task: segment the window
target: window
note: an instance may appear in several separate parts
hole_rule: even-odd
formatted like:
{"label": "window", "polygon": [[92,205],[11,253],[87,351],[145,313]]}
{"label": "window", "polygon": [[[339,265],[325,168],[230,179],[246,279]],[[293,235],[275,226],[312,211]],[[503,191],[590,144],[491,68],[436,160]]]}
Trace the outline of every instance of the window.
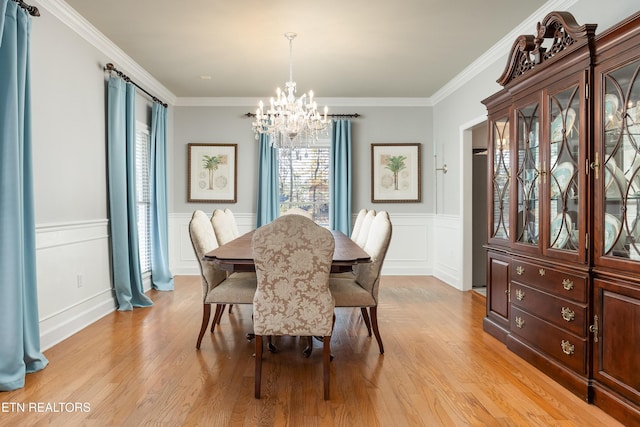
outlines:
{"label": "window", "polygon": [[306,148],[282,148],[278,150],[279,156],[279,176],[280,212],[284,212],[293,207],[301,208],[312,213],[313,220],[320,225],[329,227],[329,188],[330,148],[328,140],[316,144],[312,147]]}
{"label": "window", "polygon": [[136,186],[137,212],[140,266],[142,274],[149,273],[151,268],[150,207],[149,169],[150,161],[150,139],[148,127],[144,123],[137,122],[136,127]]}

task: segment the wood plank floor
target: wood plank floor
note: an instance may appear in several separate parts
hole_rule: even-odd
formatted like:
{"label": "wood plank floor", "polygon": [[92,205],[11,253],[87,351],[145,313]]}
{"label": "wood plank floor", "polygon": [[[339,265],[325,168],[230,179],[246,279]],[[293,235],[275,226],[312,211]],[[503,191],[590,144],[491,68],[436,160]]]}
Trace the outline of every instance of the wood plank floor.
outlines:
{"label": "wood plank floor", "polygon": [[27,376],[25,389],[0,394],[0,425],[23,426],[53,425],[74,426],[199,426],[525,426],[614,426],[621,425],[594,406],[587,404],[508,351],[505,346],[482,331],[485,299],[476,293],[458,291],[431,277],[384,276],[380,292],[379,321],[386,352],[382,357],[374,339],[368,337],[358,310],[339,309],[332,344],[331,401],[322,400],[321,344],[307,360],[300,355],[304,344],[297,338],[282,337],[276,340],[279,353],[264,353],[262,400],[253,399],[254,347],[244,336],[251,328],[251,306],[235,306],[231,315],[225,313],[215,334],[206,334],[200,351],[194,348],[202,316],[199,276],[177,276],[175,292],[149,292],[155,307],[111,314],[45,352],[51,364],[43,371]]}

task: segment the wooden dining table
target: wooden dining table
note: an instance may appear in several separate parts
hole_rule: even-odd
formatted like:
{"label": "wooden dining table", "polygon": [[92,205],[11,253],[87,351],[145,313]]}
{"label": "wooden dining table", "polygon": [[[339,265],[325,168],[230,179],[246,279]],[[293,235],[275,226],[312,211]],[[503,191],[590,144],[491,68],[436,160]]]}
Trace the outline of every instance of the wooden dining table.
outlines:
{"label": "wooden dining table", "polygon": [[[204,255],[204,260],[210,261],[215,263],[222,269],[228,271],[251,271],[255,270],[251,241],[255,229],[209,252]],[[332,272],[349,271],[357,264],[371,262],[370,255],[352,240],[342,232],[336,230],[332,230],[335,246],[332,264]]]}

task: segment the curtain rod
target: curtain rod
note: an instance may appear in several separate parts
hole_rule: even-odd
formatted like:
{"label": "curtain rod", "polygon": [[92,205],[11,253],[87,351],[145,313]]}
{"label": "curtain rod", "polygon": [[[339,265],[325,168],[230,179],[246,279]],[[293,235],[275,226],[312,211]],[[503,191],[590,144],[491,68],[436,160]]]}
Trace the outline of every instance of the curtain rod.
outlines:
{"label": "curtain rod", "polygon": [[31,16],[38,17],[40,16],[40,13],[37,7],[27,4],[22,0],[11,0],[18,4],[18,6],[27,11]]}
{"label": "curtain rod", "polygon": [[115,68],[115,66],[111,63],[107,63],[104,67],[104,71],[114,72],[120,77],[127,82],[131,83],[147,95],[152,98],[152,100],[161,104],[167,109],[168,105],[155,96],[153,95],[128,77],[128,76],[123,73]]}
{"label": "curtain rod", "polygon": [[[361,116],[361,115],[357,113],[345,114],[329,114],[328,112],[327,116],[329,117],[336,118],[357,118]],[[253,113],[250,112],[245,114],[246,117],[255,117],[256,115],[257,114]]]}

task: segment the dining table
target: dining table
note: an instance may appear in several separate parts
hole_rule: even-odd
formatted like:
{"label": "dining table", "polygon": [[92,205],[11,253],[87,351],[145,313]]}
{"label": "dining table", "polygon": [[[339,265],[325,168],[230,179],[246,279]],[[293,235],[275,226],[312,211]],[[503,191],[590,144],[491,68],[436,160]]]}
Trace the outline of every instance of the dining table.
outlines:
{"label": "dining table", "polygon": [[[238,272],[245,271],[255,271],[255,266],[252,251],[252,237],[255,231],[255,229],[232,240],[205,254],[203,258],[208,261],[214,262],[221,269],[228,271]],[[358,264],[371,262],[371,258],[369,254],[346,235],[342,232],[337,230],[331,230],[335,244],[331,272],[338,272],[351,271],[354,266]]]}

